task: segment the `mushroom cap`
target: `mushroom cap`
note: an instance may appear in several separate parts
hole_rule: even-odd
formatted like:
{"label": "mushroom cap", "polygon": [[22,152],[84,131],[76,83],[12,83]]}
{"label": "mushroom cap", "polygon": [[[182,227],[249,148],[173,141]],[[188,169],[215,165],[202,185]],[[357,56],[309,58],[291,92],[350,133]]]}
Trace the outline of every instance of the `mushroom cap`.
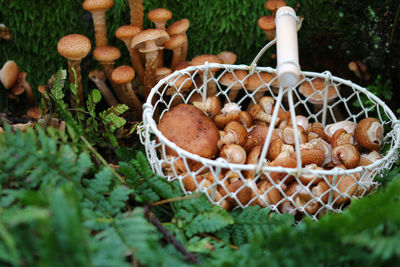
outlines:
{"label": "mushroom cap", "polygon": [[171,35],[169,40],[164,43],[164,48],[169,50],[173,50],[182,47],[184,43],[185,43],[187,39],[186,35],[182,34],[178,34],[176,35]]}
{"label": "mushroom cap", "polygon": [[382,142],[384,131],[383,127],[379,120],[375,118],[369,117],[371,118],[365,118],[360,121],[356,126],[354,132],[354,137],[357,143],[362,147],[368,150],[379,150]]}
{"label": "mushroom cap", "polygon": [[140,28],[140,27],[132,25],[125,25],[120,27],[119,27],[115,33],[116,38],[121,39],[119,40],[130,39],[134,37],[134,36],[142,31]]}
{"label": "mushroom cap", "polygon": [[65,36],[60,39],[57,45],[57,50],[60,55],[70,60],[80,60],[85,57],[87,56],[91,49],[91,45],[90,41],[86,36],[79,34],[70,34]]}
{"label": "mushroom cap", "polygon": [[91,80],[96,79],[100,80],[101,81],[106,81],[107,78],[104,72],[100,70],[95,69],[91,71],[90,71],[88,75]]}
{"label": "mushroom cap", "polygon": [[21,95],[25,90],[25,89],[21,84],[17,83],[11,88],[11,91],[15,97],[16,96]]}
{"label": "mushroom cap", "polygon": [[121,57],[121,53],[119,49],[117,47],[111,46],[99,46],[101,47],[96,47],[94,51],[93,52],[93,56],[97,61],[104,62],[112,62],[116,60]]}
{"label": "mushroom cap", "polygon": [[267,31],[274,30],[276,27],[275,21],[275,17],[273,16],[262,16],[264,17],[260,17],[257,22],[258,25],[262,30]]}
{"label": "mushroom cap", "polygon": [[189,75],[185,74],[181,75],[181,76],[173,78],[169,84],[170,86],[175,87],[181,91],[181,92],[184,91],[192,86],[193,84],[192,80]]}
{"label": "mushroom cap", "polygon": [[[247,83],[246,88],[250,91],[255,91],[258,87],[265,88],[267,87],[263,86],[263,83],[267,84],[271,82],[274,77],[275,79],[276,75],[275,74],[264,72],[257,73],[255,73],[249,76],[247,80]],[[273,83],[272,82],[271,86],[278,86]],[[278,81],[276,80],[275,80],[276,82]]]}
{"label": "mushroom cap", "polygon": [[1,70],[0,71],[0,81],[6,89],[9,89],[10,88],[17,82],[19,74],[19,70],[18,66],[15,61],[11,60],[8,60],[3,66]]}
{"label": "mushroom cap", "polygon": [[[191,66],[196,66],[203,65],[206,63],[204,62],[213,63],[217,63],[222,64],[222,60],[217,56],[208,54],[203,54],[205,55],[201,55],[197,56],[191,60]],[[210,68],[211,73],[212,72],[215,72],[219,70],[219,68]]]}
{"label": "mushroom cap", "polygon": [[153,41],[155,42],[157,46],[159,46],[163,45],[166,41],[170,39],[170,38],[167,32],[163,30],[159,29],[155,29],[151,28],[152,29],[148,29],[144,30],[133,37],[131,41],[131,48],[135,48],[142,49],[146,47],[146,42]]}
{"label": "mushroom cap", "polygon": [[164,23],[167,21],[172,18],[172,12],[169,10],[162,8],[158,8],[150,11],[147,16],[150,21],[157,23]]}
{"label": "mushroom cap", "polygon": [[38,119],[41,117],[41,111],[39,107],[33,107],[29,108],[27,112],[28,116],[32,118],[37,120]]}
{"label": "mushroom cap", "polygon": [[265,8],[268,10],[273,11],[283,6],[286,6],[286,2],[283,0],[267,0],[265,4]]}
{"label": "mushroom cap", "polygon": [[[181,148],[191,153],[193,153],[206,158],[214,158],[218,153],[217,141],[219,140],[219,132],[212,120],[208,117],[199,109],[189,104],[180,104],[165,113],[158,124],[158,130],[169,140]],[[177,155],[177,152],[166,146],[166,154]]]}
{"label": "mushroom cap", "polygon": [[118,84],[125,84],[131,82],[135,76],[135,72],[133,68],[127,65],[121,65],[113,70],[111,77],[112,81]]}
{"label": "mushroom cap", "polygon": [[113,5],[114,4],[113,0],[85,0],[82,4],[83,9],[84,9],[88,11],[106,10],[110,9]]}
{"label": "mushroom cap", "polygon": [[219,82],[223,85],[228,87],[231,86],[231,89],[239,89],[243,88],[242,84],[238,81],[240,81],[245,85],[247,84],[248,80],[242,80],[248,75],[247,71],[243,70],[235,70],[232,72],[228,72],[223,75],[219,80]]}
{"label": "mushroom cap", "polygon": [[167,28],[167,32],[169,35],[182,34],[186,33],[186,32],[190,25],[190,23],[188,19],[185,18],[174,22]]}
{"label": "mushroom cap", "polygon": [[186,68],[190,66],[190,62],[188,61],[183,61],[179,62],[175,67],[174,70],[181,70]]}
{"label": "mushroom cap", "polygon": [[224,51],[220,52],[220,53],[216,55],[222,60],[223,64],[234,64],[236,62],[237,56],[236,54],[230,51]]}
{"label": "mushroom cap", "polygon": [[166,67],[158,67],[156,70],[155,75],[158,77],[165,77],[173,72],[172,71],[170,68]]}
{"label": "mushroom cap", "polygon": [[[314,92],[318,91],[320,92],[315,93],[309,100],[310,103],[315,104],[322,104],[325,92],[321,92],[325,89],[325,80],[322,78],[314,78],[311,83],[309,82],[305,82],[300,85],[299,90],[300,93],[307,97],[314,93]],[[331,101],[338,96],[335,87],[331,85],[328,89],[328,101]]]}

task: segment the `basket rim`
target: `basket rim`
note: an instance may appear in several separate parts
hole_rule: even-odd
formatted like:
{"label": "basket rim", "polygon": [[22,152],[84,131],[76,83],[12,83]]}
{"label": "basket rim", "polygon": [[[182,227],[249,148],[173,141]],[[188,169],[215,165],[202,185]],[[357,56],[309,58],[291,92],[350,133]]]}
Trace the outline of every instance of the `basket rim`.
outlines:
{"label": "basket rim", "polygon": [[[160,80],[151,90],[143,107],[143,124],[139,127],[139,131],[149,126],[152,131],[159,140],[169,147],[173,148],[179,154],[178,158],[183,156],[192,160],[200,162],[207,166],[226,168],[239,171],[256,169],[257,164],[235,164],[227,162],[224,158],[211,159],[205,158],[190,152],[179,147],[174,143],[169,140],[158,130],[157,125],[152,116],[154,107],[152,101],[156,93],[161,86],[178,75],[189,74],[189,72],[202,70],[214,67],[229,69],[237,69],[248,70],[250,75],[256,71],[265,72],[276,73],[276,69],[269,67],[263,67],[244,65],[239,65],[212,63],[207,63],[203,65],[191,66],[174,72]],[[299,168],[292,168],[264,166],[261,168],[261,172],[281,172],[301,174],[330,175],[345,175],[359,173],[363,171],[372,169],[389,160],[396,152],[400,146],[400,142],[394,142],[394,144],[384,157],[367,166],[359,166],[355,168],[346,170],[338,168],[334,170],[318,170],[308,169],[303,167]],[[391,109],[380,99],[365,88],[358,85],[350,81],[332,75],[329,71],[320,72],[302,71],[299,74],[305,77],[328,78],[336,82],[353,88],[365,94],[370,98],[383,107],[392,123],[394,135],[392,138],[400,139],[400,120],[398,120]],[[300,83],[299,81],[293,88],[297,87]]]}

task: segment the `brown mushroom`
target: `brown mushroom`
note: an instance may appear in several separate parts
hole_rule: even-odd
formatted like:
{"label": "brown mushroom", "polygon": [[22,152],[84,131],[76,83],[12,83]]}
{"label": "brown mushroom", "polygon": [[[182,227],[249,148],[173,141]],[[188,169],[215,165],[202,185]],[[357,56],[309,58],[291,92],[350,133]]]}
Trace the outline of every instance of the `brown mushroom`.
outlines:
{"label": "brown mushroom", "polygon": [[[217,143],[219,139],[219,132],[212,120],[208,117],[200,110],[189,104],[180,104],[169,111],[165,113],[158,124],[158,128],[165,137],[172,142],[173,142],[179,147],[191,153],[193,153],[206,158],[212,158],[218,155],[218,150]],[[177,155],[177,152],[166,146],[166,154]]]}
{"label": "brown mushroom", "polygon": [[232,121],[237,121],[240,119],[240,115],[241,110],[239,105],[235,103],[226,103],[222,109],[221,110],[221,114],[218,114],[213,118],[214,122],[219,129],[224,129],[225,125]]}
{"label": "brown mushroom", "polygon": [[357,174],[354,174],[350,175],[338,175],[336,179],[336,182],[333,181],[333,177],[329,177],[330,182],[332,186],[333,194],[333,201],[334,205],[341,205],[349,201],[351,198],[356,192],[358,188],[357,182],[359,178]]}
{"label": "brown mushroom", "polygon": [[[312,164],[316,164],[318,166],[322,166],[323,163],[325,159],[325,152],[322,150],[313,146],[311,143],[300,144],[300,154],[302,165],[304,166]],[[293,153],[293,158],[297,159],[296,155],[297,154]]]}
{"label": "brown mushroom", "polygon": [[170,39],[164,43],[164,48],[170,50],[172,50],[173,53],[171,63],[170,65],[171,69],[175,69],[175,68],[179,62],[180,63],[182,59],[182,54],[181,56],[183,46],[186,42],[187,37],[183,34],[180,34],[176,35],[172,35]]}
{"label": "brown mushroom", "polygon": [[119,49],[117,47],[111,46],[102,46],[100,47],[96,47],[93,52],[93,57],[98,61],[99,61],[100,66],[106,75],[107,78],[110,82],[115,92],[119,90],[118,85],[113,82],[111,76],[114,69],[115,60],[116,60],[121,57],[121,53]]}
{"label": "brown mushroom", "polygon": [[75,77],[74,72],[71,70],[74,69],[76,73],[77,94],[79,101],[79,105],[82,106],[84,105],[84,95],[83,93],[82,82],[80,65],[82,58],[87,56],[91,49],[91,45],[90,40],[86,37],[82,35],[78,34],[71,34],[67,35],[60,39],[57,45],[57,50],[60,55],[68,59],[69,75],[69,80],[71,84],[75,84]]}
{"label": "brown mushroom", "polygon": [[220,152],[220,157],[224,158],[225,159],[230,163],[237,164],[245,164],[246,160],[246,152],[240,145],[234,144],[228,144],[223,146]]}
{"label": "brown mushroom", "polygon": [[365,149],[370,150],[379,150],[382,143],[384,131],[383,127],[379,120],[375,118],[365,118],[359,122],[355,128],[354,133],[354,137],[358,145]]}
{"label": "brown mushroom", "polygon": [[193,101],[193,105],[198,108],[204,112],[209,116],[212,117],[221,113],[221,103],[218,97],[214,96],[209,96],[211,97],[207,97],[205,102],[197,101]]}
{"label": "brown mushroom", "polygon": [[[265,112],[259,104],[254,104],[256,105],[252,105],[249,110],[250,115],[255,119],[269,123],[271,123],[272,119],[272,115]],[[279,125],[279,118],[277,117],[275,123],[275,127],[278,123]]]}
{"label": "brown mushroom", "polygon": [[19,70],[18,66],[15,61],[11,60],[8,60],[3,66],[1,70],[0,71],[0,81],[6,89],[10,89],[17,81],[18,80]]}
{"label": "brown mushroom", "polygon": [[276,17],[276,13],[279,8],[283,6],[286,6],[286,2],[283,0],[267,0],[265,4],[265,8],[270,11],[272,12],[272,16]]}
{"label": "brown mushroom", "polygon": [[[311,184],[312,185],[313,185],[317,184],[322,181],[323,177],[319,176],[315,174],[308,173],[306,174],[302,174],[299,178],[299,179],[303,185],[307,186]],[[312,164],[306,165],[305,164],[304,169],[319,170],[324,170],[324,169],[320,167],[319,168],[317,164],[313,163]]]}
{"label": "brown mushroom", "polygon": [[333,148],[339,145],[346,144],[351,144],[355,145],[355,142],[352,134],[347,133],[345,129],[339,129],[332,135],[331,140],[331,147]]}
{"label": "brown mushroom", "polygon": [[[257,164],[261,153],[262,147],[260,146],[255,146],[248,154],[246,162],[246,164]],[[244,172],[244,176],[248,179],[254,179],[256,174],[255,171],[256,170],[248,170]]]}
{"label": "brown mushroom", "polygon": [[[222,64],[222,60],[218,57],[214,55],[205,54],[203,55],[197,56],[191,60],[191,66],[195,66],[204,65],[206,62],[211,63],[217,63]],[[218,67],[214,67],[209,69],[209,73],[207,73],[206,78],[208,88],[207,89],[207,96],[211,96],[216,95],[218,91],[217,88],[215,81],[212,79],[209,80],[209,74],[211,74],[211,78],[215,77],[215,73],[220,69]],[[206,82],[202,79],[204,79],[203,71],[199,71],[198,73],[203,83]]]}
{"label": "brown mushroom", "polygon": [[125,44],[129,53],[131,60],[132,65],[134,68],[141,82],[144,83],[144,70],[143,65],[140,58],[140,55],[137,49],[135,49],[131,48],[131,41],[133,37],[137,34],[141,32],[141,28],[137,26],[129,25],[126,25],[119,27],[115,33],[116,38],[122,40]]}
{"label": "brown mushroom", "polygon": [[161,46],[169,39],[169,35],[163,30],[157,29],[146,29],[133,37],[131,41],[131,48],[138,48],[140,53],[145,53],[146,62],[145,67],[144,83],[145,89],[145,97],[147,97],[150,92],[151,88],[155,85],[155,72],[158,66],[158,51],[164,48]]}
{"label": "brown mushroom", "polygon": [[190,25],[190,23],[188,19],[184,18],[173,23],[167,28],[167,32],[170,36],[180,34],[184,34],[186,37],[186,41],[182,48],[181,56],[181,60],[179,61],[186,61],[187,54],[188,50],[188,39],[186,33]]}
{"label": "brown mushroom", "polygon": [[113,0],[85,0],[82,5],[83,9],[89,11],[92,15],[94,27],[95,35],[95,39],[96,47],[105,46],[107,45],[107,39],[106,22],[105,15],[107,10],[113,6]]}
{"label": "brown mushroom", "polygon": [[332,149],[332,160],[334,164],[343,164],[349,169],[357,167],[360,159],[360,154],[356,146],[355,146],[351,144],[345,144],[337,146],[336,147]]}
{"label": "brown mushroom", "polygon": [[132,81],[135,75],[135,70],[131,67],[126,65],[122,65],[114,69],[111,75],[111,80],[115,83],[119,85],[118,89],[116,92],[118,98],[132,110],[136,113],[136,118],[140,120],[142,113],[142,105],[139,99],[136,95],[133,89],[131,81]]}
{"label": "brown mushroom", "polygon": [[106,76],[104,72],[99,70],[92,70],[88,75],[91,81],[96,84],[97,88],[98,89],[99,89],[105,100],[109,106],[114,106],[118,104],[117,100],[110,89],[108,87],[106,83]]}
{"label": "brown mushroom", "polygon": [[236,54],[230,51],[224,51],[220,52],[220,53],[216,55],[222,60],[223,64],[234,64],[236,62],[237,56]]}
{"label": "brown mushroom", "polygon": [[347,133],[352,134],[354,134],[355,126],[356,128],[356,123],[352,121],[341,121],[331,124],[325,126],[324,132],[326,137],[326,141],[331,142],[331,138],[334,133],[339,129],[345,129]]}
{"label": "brown mushroom", "polygon": [[[295,145],[295,136],[294,129],[292,125],[291,125],[284,127],[282,134],[284,143],[287,144],[291,145]],[[299,144],[303,144],[307,142],[307,136],[304,130],[301,126],[298,125],[297,127],[298,131],[297,130],[298,136]]]}
{"label": "brown mushroom", "polygon": [[275,39],[276,33],[275,17],[273,16],[264,16],[260,18],[259,18],[257,22],[258,26],[264,31],[269,41],[273,41],[271,40]]}
{"label": "brown mushroom", "polygon": [[282,196],[278,189],[276,185],[274,185],[265,179],[264,181],[261,181],[258,185],[258,198],[255,202],[255,204],[257,204],[263,207],[265,207],[269,205],[277,205],[282,198]]}
{"label": "brown mushroom", "polygon": [[239,93],[240,89],[244,88],[248,81],[243,79],[248,75],[247,71],[241,70],[233,70],[235,71],[225,73],[219,80],[219,83],[227,87],[229,90],[228,96],[230,101],[234,101]]}
{"label": "brown mushroom", "polygon": [[258,103],[259,99],[263,96],[265,92],[269,90],[269,88],[273,89],[274,88],[279,88],[279,84],[275,74],[264,72],[258,72],[260,73],[255,73],[253,74],[248,77],[247,82],[246,89],[251,92],[255,92],[253,96],[255,103]]}
{"label": "brown mushroom", "polygon": [[242,124],[235,121],[229,123],[225,126],[224,131],[220,139],[217,144],[219,148],[222,148],[224,145],[229,144],[237,144],[241,146],[244,145],[247,140],[248,134],[246,129]]}
{"label": "brown mushroom", "polygon": [[[247,142],[246,142],[243,146],[246,151],[250,151],[252,149],[256,146],[263,146],[265,142],[268,132],[269,127],[264,124],[257,124],[249,133]],[[273,130],[270,142],[272,142],[276,139],[280,138],[279,134],[274,130]]]}

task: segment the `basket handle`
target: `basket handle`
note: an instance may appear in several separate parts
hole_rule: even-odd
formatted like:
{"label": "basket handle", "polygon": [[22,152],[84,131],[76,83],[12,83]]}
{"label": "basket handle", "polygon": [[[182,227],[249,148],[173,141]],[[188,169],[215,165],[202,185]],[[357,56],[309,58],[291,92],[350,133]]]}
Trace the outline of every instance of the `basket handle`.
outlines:
{"label": "basket handle", "polygon": [[[274,125],[277,118],[279,107],[280,107],[284,91],[284,88],[288,88],[288,92],[289,108],[294,130],[296,155],[297,157],[297,175],[300,174],[301,165],[299,134],[295,117],[295,113],[292,94],[294,87],[297,83],[300,72],[300,67],[298,61],[297,24],[297,17],[295,11],[290,7],[285,6],[278,9],[276,16],[276,38],[267,44],[256,57],[252,64],[255,64],[262,54],[272,45],[276,42],[277,46],[277,75],[279,79],[280,87],[270,125]],[[264,145],[260,155],[260,159],[257,166],[256,172],[259,173],[263,165],[263,160],[267,153],[272,135],[273,127],[269,127]]]}

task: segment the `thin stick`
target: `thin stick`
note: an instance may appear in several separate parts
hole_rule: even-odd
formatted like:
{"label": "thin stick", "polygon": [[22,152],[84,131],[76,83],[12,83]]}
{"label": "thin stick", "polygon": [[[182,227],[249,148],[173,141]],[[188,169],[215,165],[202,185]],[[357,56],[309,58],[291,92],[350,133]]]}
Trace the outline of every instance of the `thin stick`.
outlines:
{"label": "thin stick", "polygon": [[169,242],[179,251],[185,256],[185,260],[193,263],[198,264],[200,263],[196,256],[190,253],[162,224],[155,215],[151,212],[150,207],[149,205],[145,206],[145,215],[149,222],[151,222],[163,235],[168,242]]}
{"label": "thin stick", "polygon": [[198,197],[198,194],[191,194],[193,195],[189,195],[178,197],[166,199],[152,203],[151,206],[156,206],[165,204],[179,201],[188,199],[192,199]]}

